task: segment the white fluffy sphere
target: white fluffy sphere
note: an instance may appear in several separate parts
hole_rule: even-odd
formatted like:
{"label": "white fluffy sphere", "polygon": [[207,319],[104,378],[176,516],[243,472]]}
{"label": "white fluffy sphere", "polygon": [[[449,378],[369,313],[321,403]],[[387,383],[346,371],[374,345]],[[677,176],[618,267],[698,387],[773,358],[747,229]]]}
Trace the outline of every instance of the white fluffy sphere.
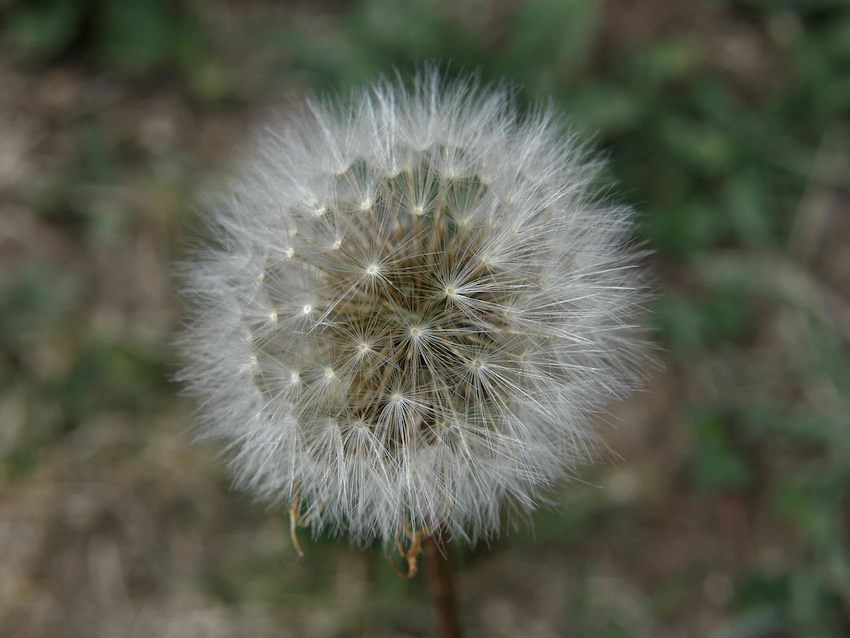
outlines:
{"label": "white fluffy sphere", "polygon": [[259,152],[217,201],[210,219],[217,237],[187,265],[186,290],[192,310],[185,341],[188,364],[182,377],[200,400],[205,432],[228,442],[239,482],[264,498],[297,506],[302,525],[348,533],[355,542],[391,541],[412,530],[443,530],[472,541],[498,532],[505,505],[532,511],[542,488],[570,474],[587,455],[593,437],[592,414],[632,387],[642,359],[632,324],[642,297],[634,250],[630,246],[631,210],[605,202],[595,179],[598,171],[548,108],[520,115],[506,90],[483,88],[471,80],[443,83],[435,72],[424,72],[410,84],[383,82],[343,100],[309,104],[302,114],[262,135]]}

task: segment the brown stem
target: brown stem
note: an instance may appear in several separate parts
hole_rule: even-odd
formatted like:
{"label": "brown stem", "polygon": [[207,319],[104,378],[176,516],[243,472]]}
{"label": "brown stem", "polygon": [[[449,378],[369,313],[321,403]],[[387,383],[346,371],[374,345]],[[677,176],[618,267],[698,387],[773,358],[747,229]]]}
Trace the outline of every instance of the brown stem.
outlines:
{"label": "brown stem", "polygon": [[445,546],[445,557],[441,552],[436,540],[433,536],[428,536],[424,542],[424,552],[427,560],[429,580],[432,591],[434,603],[439,622],[441,637],[446,638],[461,638],[462,633],[456,606],[453,579],[453,574],[448,545]]}

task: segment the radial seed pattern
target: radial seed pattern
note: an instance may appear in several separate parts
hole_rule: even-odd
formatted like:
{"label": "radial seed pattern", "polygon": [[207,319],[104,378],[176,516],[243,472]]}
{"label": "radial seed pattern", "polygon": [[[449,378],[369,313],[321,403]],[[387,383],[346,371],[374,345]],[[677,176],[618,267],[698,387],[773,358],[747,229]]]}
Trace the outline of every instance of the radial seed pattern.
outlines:
{"label": "radial seed pattern", "polygon": [[539,489],[571,472],[587,452],[593,433],[588,416],[632,385],[639,352],[630,324],[641,295],[629,247],[630,210],[599,203],[593,181],[596,172],[548,110],[521,119],[504,91],[487,91],[465,82],[442,86],[434,73],[426,73],[409,89],[385,82],[340,104],[311,105],[305,115],[268,134],[258,157],[216,206],[219,241],[189,266],[187,280],[195,314],[185,342],[190,362],[184,376],[201,400],[210,433],[231,442],[238,479],[262,496],[298,506],[301,523],[349,533],[355,542],[390,541],[408,530],[445,528],[471,540],[497,532],[505,503],[532,510]]}

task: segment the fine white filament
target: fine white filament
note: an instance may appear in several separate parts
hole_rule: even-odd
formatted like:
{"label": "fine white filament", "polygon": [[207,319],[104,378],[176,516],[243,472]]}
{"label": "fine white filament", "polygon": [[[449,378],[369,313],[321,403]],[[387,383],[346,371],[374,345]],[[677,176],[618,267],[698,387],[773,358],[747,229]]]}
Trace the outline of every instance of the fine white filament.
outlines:
{"label": "fine white filament", "polygon": [[635,250],[630,244],[632,210],[608,203],[596,179],[600,164],[590,161],[551,110],[542,108],[521,116],[506,89],[484,87],[469,79],[447,83],[428,70],[409,83],[384,81],[342,100],[308,104],[301,114],[261,135],[259,151],[213,206],[210,225],[216,237],[186,266],[185,289],[192,310],[184,341],[188,363],[182,377],[200,401],[205,434],[227,441],[238,482],[263,498],[297,506],[300,524],[350,535],[355,543],[390,542],[411,530],[443,529],[472,542],[499,532],[505,507],[531,512],[543,488],[568,475],[588,456],[594,436],[591,416],[635,385],[642,355],[633,324],[643,297]]}

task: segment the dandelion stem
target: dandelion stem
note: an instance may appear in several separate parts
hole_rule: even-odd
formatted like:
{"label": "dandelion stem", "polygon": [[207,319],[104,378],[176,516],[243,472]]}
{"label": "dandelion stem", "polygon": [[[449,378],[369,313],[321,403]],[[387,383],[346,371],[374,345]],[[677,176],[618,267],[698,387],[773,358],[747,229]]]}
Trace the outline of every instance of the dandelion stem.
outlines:
{"label": "dandelion stem", "polygon": [[424,542],[424,552],[427,560],[429,581],[432,592],[435,610],[438,618],[441,638],[461,638],[462,634],[456,604],[450,550],[449,546],[445,543],[442,550],[433,535],[427,537]]}

